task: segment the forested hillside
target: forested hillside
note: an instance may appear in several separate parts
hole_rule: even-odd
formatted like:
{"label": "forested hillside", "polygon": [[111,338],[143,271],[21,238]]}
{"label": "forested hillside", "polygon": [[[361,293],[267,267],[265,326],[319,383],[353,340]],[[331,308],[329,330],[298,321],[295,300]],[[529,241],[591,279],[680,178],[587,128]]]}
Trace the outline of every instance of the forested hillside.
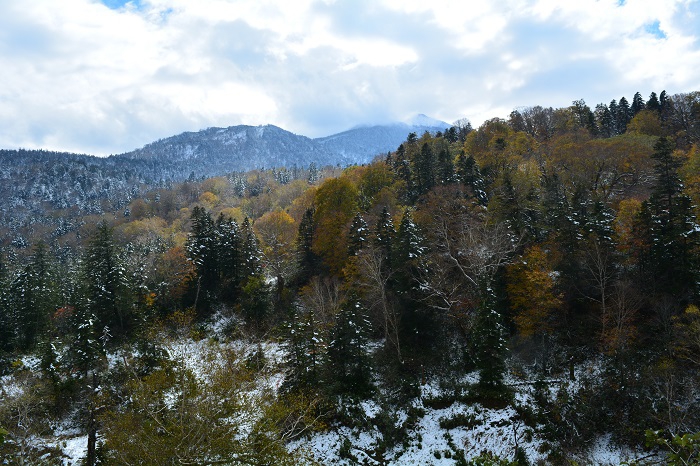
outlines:
{"label": "forested hillside", "polygon": [[433,134],[412,134],[392,152],[365,165],[306,170],[294,177],[285,169],[251,171],[163,186],[77,217],[64,235],[37,227],[22,244],[6,242],[0,262],[0,457],[10,464],[57,464],[76,441],[84,464],[565,464],[578,463],[698,464],[700,453],[700,266],[700,92],[671,95],[661,92],[589,107],[582,99],[565,108],[519,107],[506,119],[489,119],[477,129],[464,125]]}

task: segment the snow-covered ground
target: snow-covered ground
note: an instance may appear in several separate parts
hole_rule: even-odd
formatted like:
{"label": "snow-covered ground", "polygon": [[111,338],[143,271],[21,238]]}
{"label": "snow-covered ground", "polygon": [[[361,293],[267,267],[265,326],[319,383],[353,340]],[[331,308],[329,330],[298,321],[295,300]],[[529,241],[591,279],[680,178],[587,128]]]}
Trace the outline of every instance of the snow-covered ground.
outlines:
{"label": "snow-covered ground", "polygon": [[[408,409],[381,405],[371,400],[361,402],[358,406],[366,420],[361,427],[330,426],[330,428],[294,442],[289,448],[307,450],[320,464],[349,465],[359,461],[366,464],[413,465],[453,465],[460,454],[468,460],[488,452],[505,459],[513,459],[517,448],[522,450],[532,464],[548,462],[544,442],[531,427],[526,426],[512,405],[500,409],[488,408],[476,403],[467,404],[461,401],[435,403],[430,400],[449,399],[450,390],[442,388],[439,380],[430,380],[420,386],[420,396],[410,402]],[[261,387],[276,390],[283,380],[281,365],[284,359],[284,350],[279,344],[271,342],[229,341],[223,336],[225,324],[218,320],[209,325],[208,333],[214,337],[196,341],[190,338],[167,342],[164,346],[171,358],[181,361],[199,377],[205,378],[205,365],[218,363],[211,355],[222,349],[232,349],[244,358],[262,350],[268,369],[259,381]],[[75,465],[86,454],[87,436],[77,426],[75,412],[53,426],[53,436],[41,440],[44,444],[56,446],[64,452],[63,465]],[[596,440],[590,449],[574,458],[579,464],[616,465],[642,457],[642,453],[619,448],[607,436]],[[385,444],[378,423],[391,419],[398,425],[403,424],[410,416],[414,416],[404,438],[395,445]],[[506,382],[516,389],[515,402],[521,406],[531,406],[533,402],[533,385],[511,377]],[[0,379],[0,393],[6,396],[18,396],[22,389],[10,375]],[[552,383],[550,390],[556,390],[563,386],[571,392],[580,389],[577,382]],[[460,386],[469,386],[477,381],[478,374],[472,373],[464,376],[459,382]],[[109,354],[110,367],[129,357],[124,353]],[[21,361],[27,368],[38,367],[37,358],[25,358]],[[591,373],[595,368],[586,367],[576,371]]]}

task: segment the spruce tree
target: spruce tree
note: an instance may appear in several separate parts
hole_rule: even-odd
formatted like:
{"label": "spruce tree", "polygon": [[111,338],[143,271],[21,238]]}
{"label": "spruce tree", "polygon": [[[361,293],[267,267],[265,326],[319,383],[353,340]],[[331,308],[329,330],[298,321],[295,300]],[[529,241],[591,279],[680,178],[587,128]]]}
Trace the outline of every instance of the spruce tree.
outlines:
{"label": "spruce tree", "polygon": [[369,232],[368,226],[362,215],[358,212],[353,219],[348,236],[348,252],[349,256],[355,256],[365,245],[368,240]]}
{"label": "spruce tree", "polygon": [[391,216],[386,207],[384,207],[377,221],[374,238],[374,244],[381,249],[385,263],[390,267],[392,263],[392,255],[393,243],[396,235],[396,231]]}
{"label": "spruce tree", "polygon": [[406,145],[400,143],[393,160],[393,168],[396,175],[399,180],[404,182],[402,199],[405,202],[410,202],[415,198],[416,194],[413,177],[413,173],[410,160],[406,149]]}
{"label": "spruce tree", "polygon": [[437,179],[440,184],[448,184],[454,182],[455,174],[455,169],[452,156],[449,150],[446,146],[443,146],[438,153],[437,168]]}
{"label": "spruce tree", "polygon": [[237,223],[234,219],[220,215],[216,223],[216,241],[217,261],[219,276],[221,283],[221,295],[222,299],[232,302],[236,299],[239,293],[243,277],[242,256],[243,244],[241,230]]}
{"label": "spruce tree", "polygon": [[496,308],[496,300],[493,290],[487,289],[484,293],[477,311],[477,319],[475,325],[475,337],[476,345],[475,358],[476,366],[479,371],[478,391],[484,396],[496,398],[501,398],[507,391],[504,381],[504,376],[506,368],[505,359],[508,351],[506,337],[506,331],[500,314]]}
{"label": "spruce tree", "polygon": [[307,283],[311,278],[319,272],[320,263],[320,259],[316,253],[312,249],[315,227],[314,219],[315,211],[313,208],[308,208],[304,213],[299,225],[296,245],[297,265],[297,275],[294,281],[297,286],[302,286]]}
{"label": "spruce tree", "polygon": [[365,311],[355,293],[351,291],[342,305],[330,334],[330,341],[328,345],[327,358],[329,381],[335,394],[361,397],[367,395],[371,389],[371,379],[370,362],[367,349],[368,341],[367,337],[369,326]]}
{"label": "spruce tree", "polygon": [[615,115],[617,126],[618,134],[624,134],[626,131],[627,125],[633,116],[632,111],[626,98],[622,97],[618,103],[617,110]]}
{"label": "spruce tree", "polygon": [[655,172],[657,176],[654,190],[649,199],[643,203],[640,218],[645,234],[646,249],[642,259],[642,267],[646,272],[648,284],[660,293],[673,296],[685,305],[697,292],[700,275],[697,253],[700,242],[700,228],[695,217],[691,200],[683,191],[683,186],[677,172],[682,162],[673,155],[674,144],[669,140],[662,136],[654,146]]}
{"label": "spruce tree", "polygon": [[85,300],[86,315],[96,319],[95,324],[101,333],[106,327],[110,333],[116,336],[124,334],[131,324],[131,303],[128,284],[123,267],[118,258],[112,230],[106,223],[102,222],[98,226],[96,231],[89,241],[82,265],[82,273],[83,293]]}
{"label": "spruce tree", "polygon": [[466,156],[462,151],[457,159],[457,179],[468,188],[471,195],[472,195],[479,205],[486,206],[489,200],[486,191],[485,182],[478,165],[473,155]]}
{"label": "spruce tree", "polygon": [[632,103],[630,109],[631,111],[633,116],[640,112],[641,110],[645,109],[645,103],[639,92],[636,92],[633,97]]}
{"label": "spruce tree", "polygon": [[9,273],[5,264],[2,254],[0,254],[0,373],[3,369],[2,365],[2,353],[10,350],[11,346],[12,337],[9,300],[8,301],[9,287]]}
{"label": "spruce tree", "polygon": [[428,192],[435,184],[435,163],[433,151],[431,145],[426,141],[422,146],[414,161],[414,167],[413,171],[417,180],[415,181],[418,195]]}
{"label": "spruce tree", "polygon": [[241,255],[241,268],[242,266],[244,280],[253,276],[260,276],[262,273],[262,252],[257,238],[254,232],[251,224],[248,218],[246,217],[243,222],[241,229],[242,242]]}
{"label": "spruce tree", "polygon": [[286,370],[285,379],[281,388],[284,392],[305,391],[318,391],[321,378],[321,371],[324,360],[325,346],[320,324],[311,310],[295,306],[292,312],[291,318],[287,328],[287,333],[284,345],[286,350]]}
{"label": "spruce tree", "polygon": [[15,317],[14,321],[17,334],[17,346],[23,350],[32,349],[47,327],[50,317],[58,306],[59,302],[58,292],[53,270],[49,260],[46,243],[38,242],[29,263],[17,276],[10,285],[10,298]]}

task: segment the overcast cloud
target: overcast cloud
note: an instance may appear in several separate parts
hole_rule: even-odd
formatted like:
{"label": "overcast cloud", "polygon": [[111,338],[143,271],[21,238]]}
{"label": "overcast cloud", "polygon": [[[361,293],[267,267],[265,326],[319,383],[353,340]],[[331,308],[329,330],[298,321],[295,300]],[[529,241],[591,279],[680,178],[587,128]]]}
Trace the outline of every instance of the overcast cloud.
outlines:
{"label": "overcast cloud", "polygon": [[476,127],[487,118],[507,116],[513,108],[536,105],[562,107],[581,97],[591,106],[640,91],[646,100],[651,91],[672,93],[700,90],[700,2],[696,0],[591,0],[487,1],[407,0],[327,1],[149,0],[125,2],[121,0],[0,0],[0,148],[42,148],[104,155],[132,150],[156,139],[213,126],[273,124],[310,137],[330,135],[358,124],[403,120],[419,112],[450,122],[466,116]]}

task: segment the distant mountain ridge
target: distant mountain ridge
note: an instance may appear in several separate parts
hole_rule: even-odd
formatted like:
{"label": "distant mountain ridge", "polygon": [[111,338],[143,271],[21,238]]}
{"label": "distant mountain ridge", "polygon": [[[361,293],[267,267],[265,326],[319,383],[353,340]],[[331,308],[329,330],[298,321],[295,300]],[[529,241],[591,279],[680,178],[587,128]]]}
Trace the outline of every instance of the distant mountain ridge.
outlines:
{"label": "distant mountain ridge", "polygon": [[434,133],[449,128],[448,124],[421,114],[414,117],[410,122],[358,127],[330,136],[313,139],[295,134],[273,125],[255,126],[240,125],[223,128],[212,127],[196,132],[186,132],[151,143],[142,148],[114,157],[155,161],[168,165],[172,168],[179,167],[198,176],[214,176],[233,171],[247,171],[258,168],[289,167],[295,166],[306,167],[312,162],[318,166],[333,165],[345,165],[368,163],[377,155],[395,150],[412,131],[421,134],[427,131]]}
{"label": "distant mountain ridge", "polygon": [[357,163],[368,163],[377,155],[393,151],[406,139],[409,133],[414,132],[419,136],[427,131],[433,133],[446,130],[450,127],[448,123],[430,118],[422,114],[414,116],[408,123],[399,123],[369,126],[359,126],[346,131],[329,136],[315,139],[319,143],[336,154],[349,157]]}
{"label": "distant mountain ridge", "polygon": [[247,171],[260,168],[307,166],[312,162],[320,166],[327,165],[346,165],[354,163],[353,159],[338,154],[304,136],[300,136],[272,125],[258,126],[239,125],[226,128],[210,128],[196,132],[186,132],[148,144],[142,148],[115,157],[137,160],[147,160],[159,163],[170,168],[180,168],[184,177],[191,173],[198,177],[207,176],[216,176],[235,171]]}
{"label": "distant mountain ridge", "polygon": [[[323,138],[313,139],[292,133],[272,125],[256,126],[239,125],[226,128],[210,128],[195,132],[186,132],[150,143],[137,150],[104,158],[81,154],[63,153],[41,150],[0,150],[0,238],[9,234],[21,247],[22,239],[13,233],[22,228],[34,228],[39,220],[44,228],[52,229],[57,237],[77,227],[61,216],[54,216],[51,212],[62,209],[82,214],[100,214],[106,211],[122,209],[136,196],[150,189],[189,179],[199,179],[264,168],[308,168],[312,163],[319,167],[369,163],[376,155],[395,150],[407,137],[410,132],[441,131],[450,125],[434,126],[415,126],[405,123],[359,127]],[[423,117],[417,122],[427,122]]]}

